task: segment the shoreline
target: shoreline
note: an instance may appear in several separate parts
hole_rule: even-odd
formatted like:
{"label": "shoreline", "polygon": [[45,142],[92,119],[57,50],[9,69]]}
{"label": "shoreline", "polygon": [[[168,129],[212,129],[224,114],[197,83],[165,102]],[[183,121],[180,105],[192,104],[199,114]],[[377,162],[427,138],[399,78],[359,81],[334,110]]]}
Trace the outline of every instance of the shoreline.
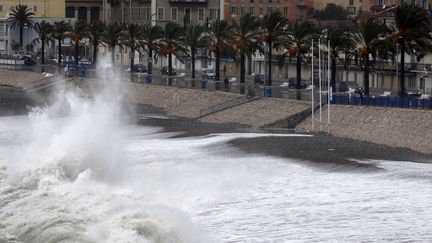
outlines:
{"label": "shoreline", "polygon": [[[311,121],[310,102],[273,98],[265,98],[253,99],[235,103],[234,100],[245,99],[243,95],[217,91],[199,90],[166,86],[126,83],[127,91],[124,102],[138,105],[151,106],[159,112],[163,111],[170,119],[183,119],[196,122],[196,124],[208,124],[215,131],[230,131],[230,127],[240,131],[253,131],[257,132],[282,133],[293,132],[311,134],[319,137],[326,136],[318,131],[311,131]],[[408,153],[408,151],[417,152],[428,157],[432,155],[432,128],[432,111],[426,110],[413,110],[377,107],[354,107],[338,105],[332,105],[332,123],[330,127],[323,123],[323,131],[329,131],[331,136],[342,139],[349,139],[348,144],[354,145],[358,142],[366,142],[380,146],[386,146],[390,149],[401,149]],[[47,102],[47,93],[53,85],[45,81],[44,87],[40,88],[25,90],[32,95],[18,98],[18,103],[3,102],[0,106],[0,114],[10,114],[14,107],[21,107],[17,111],[23,113],[30,103],[43,104]],[[67,81],[83,89],[83,95],[91,96],[92,85],[97,85],[97,79],[75,78]],[[0,97],[4,97],[5,89],[20,90],[20,87],[15,88],[0,86]],[[203,117],[202,112],[210,108],[217,110]],[[8,105],[12,108],[5,112]],[[36,95],[40,91],[40,96]]]}

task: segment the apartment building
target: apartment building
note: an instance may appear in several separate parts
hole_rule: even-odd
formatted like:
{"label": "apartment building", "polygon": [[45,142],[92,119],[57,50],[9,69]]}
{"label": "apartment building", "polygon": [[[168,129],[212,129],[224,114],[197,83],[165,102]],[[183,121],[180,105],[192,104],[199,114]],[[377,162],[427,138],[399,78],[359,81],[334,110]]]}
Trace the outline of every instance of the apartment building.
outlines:
{"label": "apartment building", "polygon": [[314,7],[314,0],[225,0],[223,5],[224,19],[228,21],[238,21],[243,14],[247,13],[251,13],[257,16],[262,17],[265,15],[274,11],[279,11],[286,17],[291,20],[295,20],[307,17],[309,10]]}
{"label": "apartment building", "polygon": [[70,18],[75,19],[89,23],[95,20],[103,20],[103,0],[66,0],[66,5],[65,14],[66,18]]}
{"label": "apartment building", "polygon": [[147,22],[154,24],[162,25],[168,22],[174,22],[183,26],[195,23],[209,23],[221,17],[220,8],[223,1],[221,0],[137,0],[133,1],[129,0],[107,0],[107,6],[106,17],[107,21],[130,22],[142,23]]}
{"label": "apartment building", "polygon": [[[11,48],[11,42],[19,40],[19,32],[18,28],[8,29],[10,28],[7,21],[10,15],[10,10],[19,4],[28,6],[35,14],[32,18],[36,22],[44,20],[51,22],[65,17],[65,0],[0,0],[0,53],[9,53]],[[29,43],[34,39],[35,35],[34,31],[29,28],[24,28],[24,46]]]}

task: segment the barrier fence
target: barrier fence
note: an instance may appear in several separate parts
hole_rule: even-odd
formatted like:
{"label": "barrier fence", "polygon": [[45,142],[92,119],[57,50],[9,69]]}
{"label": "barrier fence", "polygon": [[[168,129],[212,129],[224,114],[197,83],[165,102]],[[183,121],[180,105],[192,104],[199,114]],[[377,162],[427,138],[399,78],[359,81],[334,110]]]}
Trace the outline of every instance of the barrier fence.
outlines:
{"label": "barrier fence", "polygon": [[351,105],[370,106],[393,107],[402,108],[419,109],[417,108],[426,109],[432,109],[432,98],[427,98],[405,97],[393,97],[385,96],[381,97],[367,96],[353,96],[345,95],[333,94],[331,103],[334,104]]}

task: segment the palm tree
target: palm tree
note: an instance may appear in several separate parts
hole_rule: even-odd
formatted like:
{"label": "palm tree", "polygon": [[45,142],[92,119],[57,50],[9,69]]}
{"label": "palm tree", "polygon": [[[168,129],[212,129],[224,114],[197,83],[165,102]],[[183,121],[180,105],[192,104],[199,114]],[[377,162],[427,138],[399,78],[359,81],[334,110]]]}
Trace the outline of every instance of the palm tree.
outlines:
{"label": "palm tree", "polygon": [[206,30],[204,26],[200,25],[189,25],[185,33],[185,37],[184,41],[185,45],[189,47],[191,55],[192,69],[192,74],[191,76],[194,80],[195,76],[195,58],[197,49],[200,48],[204,47],[206,43],[204,36],[205,30]]}
{"label": "palm tree", "polygon": [[359,53],[361,57],[365,59],[364,72],[364,81],[365,95],[369,95],[369,68],[370,64],[369,55],[375,56],[378,48],[385,43],[385,37],[388,32],[388,28],[381,22],[374,18],[368,18],[361,20],[354,34],[353,35],[353,38],[357,45],[360,46]]}
{"label": "palm tree", "polygon": [[347,53],[347,50],[352,48],[354,45],[353,41],[349,32],[349,31],[343,28],[329,28],[327,33],[330,44],[331,67],[331,86],[333,91],[336,91],[336,59],[339,58],[339,54],[342,53]]}
{"label": "palm tree", "polygon": [[184,35],[183,30],[179,25],[175,23],[170,22],[165,25],[165,26],[161,40],[161,43],[162,51],[164,55],[168,56],[168,75],[172,77],[172,55],[179,52],[187,52],[187,51],[184,47]]}
{"label": "palm tree", "polygon": [[27,7],[29,6],[19,4],[18,5],[11,9],[10,18],[11,23],[10,27],[13,28],[16,26],[19,26],[20,42],[20,48],[24,47],[23,46],[23,31],[24,27],[28,27],[31,28],[33,27],[33,23],[31,19],[30,19],[35,13],[31,11],[31,9]]}
{"label": "palm tree", "polygon": [[134,64],[134,55],[135,51],[138,47],[139,41],[142,37],[143,35],[143,31],[141,26],[137,24],[131,23],[130,23],[122,33],[122,34],[121,38],[124,45],[130,48],[130,66],[131,72],[132,72]]}
{"label": "palm tree", "polygon": [[262,21],[262,25],[261,27],[264,33],[263,32],[262,40],[267,44],[269,52],[268,53],[268,72],[267,85],[272,86],[272,52],[273,48],[278,48],[283,42],[284,31],[288,23],[288,19],[285,18],[278,10],[269,14],[265,15]]}
{"label": "palm tree", "polygon": [[298,20],[289,24],[286,33],[287,44],[289,54],[296,57],[296,68],[297,74],[296,89],[301,89],[301,61],[302,55],[306,54],[310,49],[311,40],[316,32],[314,25],[311,22]]}
{"label": "palm tree", "polygon": [[34,28],[36,32],[38,35],[39,36],[32,41],[35,42],[41,42],[41,58],[42,64],[45,64],[45,43],[47,43],[51,40],[51,34],[53,30],[53,26],[49,23],[45,21],[41,21],[43,22],[37,23],[35,24]]}
{"label": "palm tree", "polygon": [[141,45],[145,48],[147,49],[148,59],[148,66],[147,70],[148,74],[152,74],[152,72],[153,52],[157,52],[159,49],[159,41],[162,36],[163,32],[163,29],[159,26],[155,25],[155,27],[148,23],[143,26],[143,35]]}
{"label": "palm tree", "polygon": [[75,65],[78,65],[79,48],[79,44],[82,39],[86,36],[87,32],[87,27],[88,27],[86,23],[82,21],[76,21],[70,31],[69,36],[71,40],[75,42]]}
{"label": "palm tree", "polygon": [[260,23],[256,17],[250,13],[241,16],[239,23],[234,22],[234,33],[233,38],[234,48],[239,51],[240,59],[240,83],[245,83],[245,74],[246,70],[245,63],[246,55],[252,55],[252,54],[256,48],[258,41],[259,43],[260,33],[258,30]]}
{"label": "palm tree", "polygon": [[432,47],[430,31],[432,31],[431,22],[427,12],[418,5],[402,3],[395,10],[395,28],[392,34],[392,39],[394,44],[399,44],[401,49],[400,91],[401,96],[405,96],[405,84],[404,80],[405,76],[405,71],[404,67],[405,63],[405,52],[412,54],[416,52],[428,52]]}
{"label": "palm tree", "polygon": [[102,40],[109,48],[111,52],[111,60],[113,65],[115,62],[115,47],[119,45],[121,45],[120,40],[121,35],[122,31],[122,26],[121,28],[120,24],[114,22],[107,25],[104,31],[102,36]]}
{"label": "palm tree", "polygon": [[212,24],[209,32],[205,39],[209,44],[211,51],[215,53],[216,59],[215,80],[220,80],[220,68],[221,56],[222,52],[230,47],[230,41],[232,37],[232,27],[228,25],[226,21],[219,19],[212,23]]}
{"label": "palm tree", "polygon": [[53,38],[57,40],[58,42],[58,64],[61,65],[62,59],[62,42],[67,36],[67,34],[71,27],[70,24],[64,21],[59,21],[61,22],[55,22],[54,25],[53,33],[52,34]]}
{"label": "palm tree", "polygon": [[105,27],[105,25],[103,22],[96,20],[97,21],[93,21],[89,26],[88,31],[88,36],[93,46],[93,63],[96,64],[97,62],[97,55],[98,47],[100,43]]}

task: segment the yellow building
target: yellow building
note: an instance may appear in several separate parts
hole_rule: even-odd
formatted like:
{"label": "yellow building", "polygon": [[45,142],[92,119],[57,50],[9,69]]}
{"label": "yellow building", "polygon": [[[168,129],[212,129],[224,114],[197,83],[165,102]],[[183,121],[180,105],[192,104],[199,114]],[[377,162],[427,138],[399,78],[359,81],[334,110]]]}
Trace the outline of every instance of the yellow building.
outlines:
{"label": "yellow building", "polygon": [[19,4],[26,5],[35,13],[34,17],[47,18],[65,18],[65,0],[0,0],[0,18],[3,18],[7,16],[10,9]]}

